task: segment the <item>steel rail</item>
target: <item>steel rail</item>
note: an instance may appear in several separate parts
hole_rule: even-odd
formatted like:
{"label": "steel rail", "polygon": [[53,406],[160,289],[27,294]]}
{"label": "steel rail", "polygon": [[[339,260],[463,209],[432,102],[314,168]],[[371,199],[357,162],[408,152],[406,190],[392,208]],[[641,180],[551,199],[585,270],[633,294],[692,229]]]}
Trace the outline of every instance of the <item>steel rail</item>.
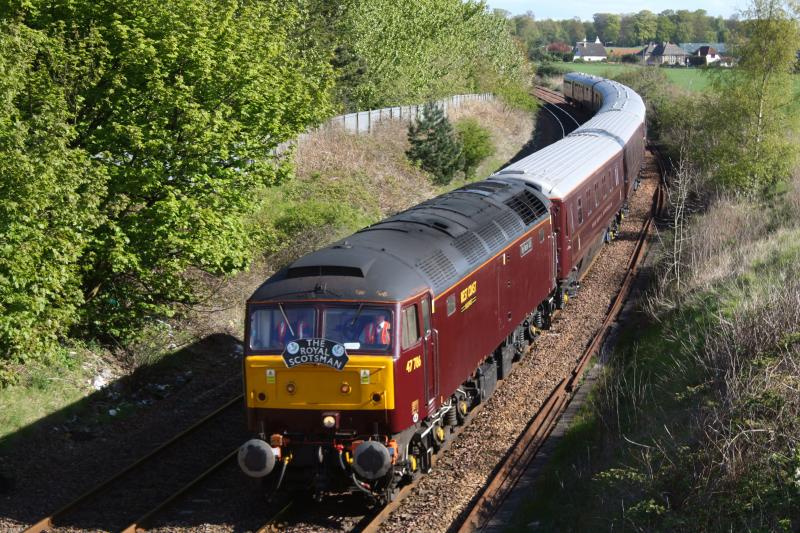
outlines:
{"label": "steel rail", "polygon": [[194,432],[227,409],[243,400],[243,395],[239,395],[215,410],[188,428],[175,435],[151,451],[117,472],[99,484],[83,493],[73,500],[25,529],[23,533],[42,533],[50,530],[55,527],[57,521],[71,510],[84,503],[99,492],[152,459],[160,453]]}
{"label": "steel rail", "polygon": [[154,508],[137,519],[122,530],[122,533],[134,533],[146,531],[147,524],[151,522],[154,517],[165,509],[173,502],[212,474],[217,471],[237,457],[238,448],[229,453],[216,463],[164,500]]}
{"label": "steel rail", "polygon": [[538,86],[534,91],[534,95],[547,104],[554,106],[571,120],[579,127],[581,124],[572,114],[560,106],[563,105],[568,105],[568,103],[564,97],[560,93],[547,89]]}
{"label": "steel rail", "polygon": [[650,215],[643,223],[637,243],[627,264],[625,278],[598,331],[593,335],[592,340],[577,361],[569,376],[561,381],[541,407],[490,479],[457,527],[459,532],[475,532],[486,526],[509,495],[531,463],[552,431],[571,400],[576,385],[581,378],[592,356],[598,353],[606,337],[611,325],[616,319],[631,289],[640,263],[643,259],[647,250],[649,230],[655,218],[663,208],[663,188],[660,184],[654,193],[653,204]]}

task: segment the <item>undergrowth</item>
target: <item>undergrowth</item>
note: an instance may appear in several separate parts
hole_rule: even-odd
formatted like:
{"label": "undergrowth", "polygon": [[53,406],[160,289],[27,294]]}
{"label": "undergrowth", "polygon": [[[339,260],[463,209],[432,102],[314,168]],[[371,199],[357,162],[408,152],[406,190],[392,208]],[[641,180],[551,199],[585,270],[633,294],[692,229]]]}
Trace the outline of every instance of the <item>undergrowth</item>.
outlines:
{"label": "undergrowth", "polygon": [[627,327],[600,381],[584,406],[578,423],[569,431],[534,492],[535,498],[516,516],[516,528],[534,527],[546,531],[621,530],[644,531],[796,531],[800,526],[800,284],[795,273],[800,269],[800,218],[795,208],[798,196],[795,188],[769,205],[738,199],[720,199],[690,223],[680,265],[682,283],[657,281],[649,291],[650,299]]}

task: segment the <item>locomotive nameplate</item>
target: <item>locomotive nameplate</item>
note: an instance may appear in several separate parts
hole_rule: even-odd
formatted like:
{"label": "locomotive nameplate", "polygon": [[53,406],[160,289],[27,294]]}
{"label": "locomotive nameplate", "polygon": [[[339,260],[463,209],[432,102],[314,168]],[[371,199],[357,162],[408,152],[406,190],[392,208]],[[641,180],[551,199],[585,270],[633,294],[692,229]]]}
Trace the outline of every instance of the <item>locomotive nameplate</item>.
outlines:
{"label": "locomotive nameplate", "polygon": [[339,371],[343,370],[349,359],[345,347],[341,344],[325,339],[313,338],[315,339],[299,339],[288,343],[282,355],[284,362],[289,369],[299,365],[322,365],[331,367]]}

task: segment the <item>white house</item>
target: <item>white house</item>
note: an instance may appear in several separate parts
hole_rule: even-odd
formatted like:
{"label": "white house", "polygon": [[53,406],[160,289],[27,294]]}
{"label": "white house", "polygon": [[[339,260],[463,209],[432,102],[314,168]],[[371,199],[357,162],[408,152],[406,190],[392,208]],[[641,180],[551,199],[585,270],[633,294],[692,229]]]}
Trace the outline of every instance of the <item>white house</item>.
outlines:
{"label": "white house", "polygon": [[602,61],[607,60],[607,53],[598,36],[595,42],[581,41],[577,42],[574,51],[573,61],[581,59],[585,61]]}

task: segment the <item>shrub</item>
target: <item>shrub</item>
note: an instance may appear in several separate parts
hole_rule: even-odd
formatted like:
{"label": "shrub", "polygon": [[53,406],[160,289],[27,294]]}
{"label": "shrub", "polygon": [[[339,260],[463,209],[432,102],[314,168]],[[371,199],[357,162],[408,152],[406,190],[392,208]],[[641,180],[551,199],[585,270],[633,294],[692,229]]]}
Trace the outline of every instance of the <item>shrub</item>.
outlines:
{"label": "shrub", "polygon": [[409,127],[408,138],[411,145],[406,154],[409,159],[419,164],[425,170],[433,174],[435,184],[446,184],[450,182],[457,171],[463,167],[463,157],[461,143],[452,126],[444,114],[443,110],[434,103],[430,102],[423,107],[422,115],[416,123],[412,123]]}
{"label": "shrub", "polygon": [[475,118],[468,118],[460,121],[456,124],[456,130],[462,144],[463,162],[463,167],[466,177],[470,178],[474,177],[475,171],[478,165],[486,158],[494,154],[496,149],[492,141],[490,132],[481,126]]}
{"label": "shrub", "polygon": [[541,77],[554,77],[559,76],[559,77],[563,74],[562,70],[557,67],[551,62],[543,62],[538,64],[536,68],[536,74]]}

